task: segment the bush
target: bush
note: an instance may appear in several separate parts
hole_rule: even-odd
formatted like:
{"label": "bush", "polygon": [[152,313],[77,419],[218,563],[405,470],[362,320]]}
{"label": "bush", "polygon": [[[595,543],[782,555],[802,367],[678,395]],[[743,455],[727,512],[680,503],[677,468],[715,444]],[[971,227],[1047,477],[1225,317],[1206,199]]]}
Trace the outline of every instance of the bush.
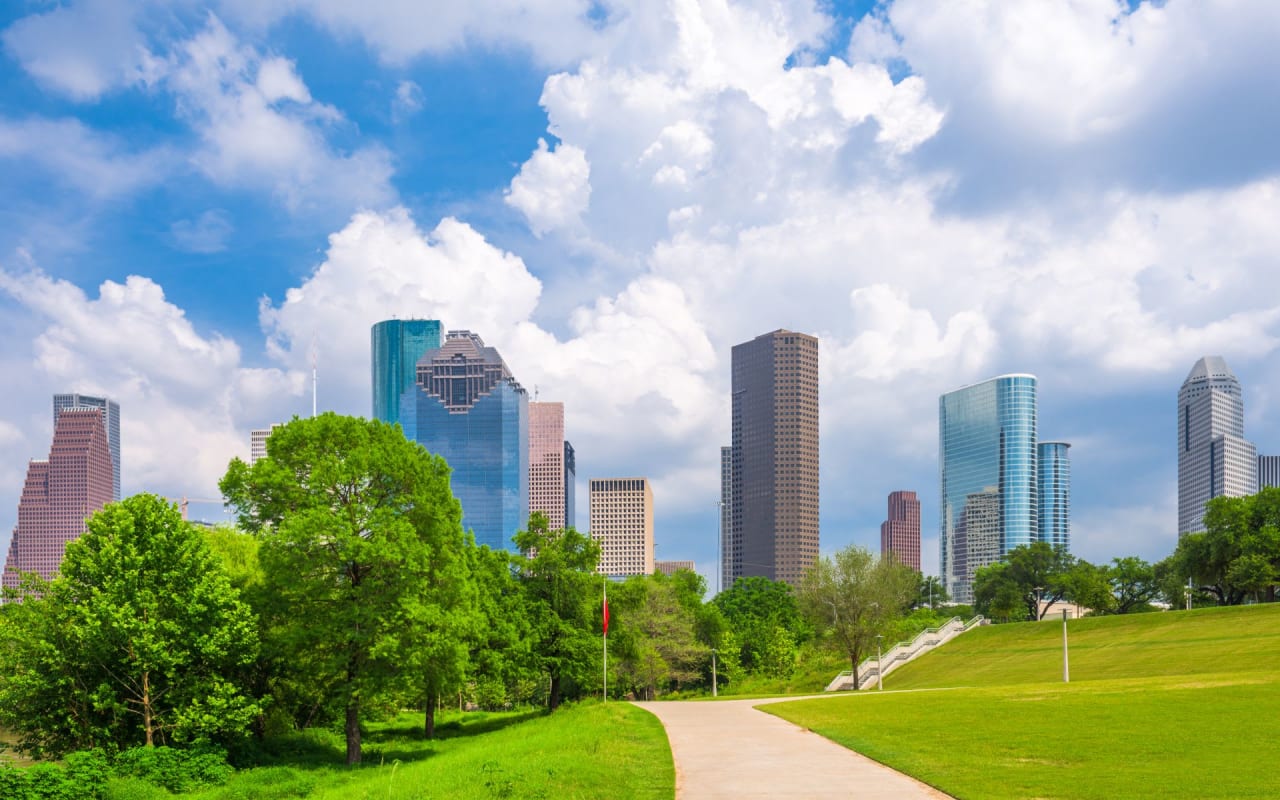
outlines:
{"label": "bush", "polygon": [[25,768],[0,766],[0,796],[6,800],[98,800],[102,799],[107,767],[106,758],[100,750],[74,752],[68,755],[64,765],[41,763]]}
{"label": "bush", "polygon": [[140,778],[174,793],[186,792],[203,786],[224,784],[234,771],[228,763],[225,751],[204,747],[186,750],[167,747],[137,747],[121,752],[115,759],[113,772],[118,776]]}

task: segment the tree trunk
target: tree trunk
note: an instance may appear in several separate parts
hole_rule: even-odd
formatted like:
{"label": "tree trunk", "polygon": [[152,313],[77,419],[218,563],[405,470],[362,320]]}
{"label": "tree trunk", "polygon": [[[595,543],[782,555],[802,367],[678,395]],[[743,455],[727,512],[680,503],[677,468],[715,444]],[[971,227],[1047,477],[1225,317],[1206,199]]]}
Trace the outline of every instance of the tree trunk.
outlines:
{"label": "tree trunk", "polygon": [[346,762],[348,766],[360,763],[361,759],[361,739],[359,723],[359,699],[358,694],[353,694],[349,698],[346,710],[345,732],[346,744]]}
{"label": "tree trunk", "polygon": [[860,679],[858,665],[858,652],[855,650],[851,650],[849,654],[851,659],[852,669],[852,674],[855,691],[860,689]]}
{"label": "tree trunk", "polygon": [[550,688],[548,702],[549,711],[553,712],[557,709],[561,701],[561,677],[557,674],[553,674],[551,678]]}
{"label": "tree trunk", "polygon": [[435,719],[437,700],[435,696],[429,696],[426,703],[424,726],[424,732],[425,738],[429,740],[434,738],[435,726]]}
{"label": "tree trunk", "polygon": [[154,747],[154,735],[153,714],[148,670],[144,670],[142,674],[142,701],[144,721],[145,737],[145,743],[147,747]]}

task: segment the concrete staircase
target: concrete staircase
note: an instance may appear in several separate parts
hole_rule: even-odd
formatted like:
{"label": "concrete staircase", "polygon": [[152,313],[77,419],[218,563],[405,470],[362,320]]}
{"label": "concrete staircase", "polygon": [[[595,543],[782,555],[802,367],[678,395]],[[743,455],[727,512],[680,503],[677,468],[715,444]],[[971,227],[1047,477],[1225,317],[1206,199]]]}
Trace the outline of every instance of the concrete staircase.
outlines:
{"label": "concrete staircase", "polygon": [[[875,685],[878,675],[886,675],[898,667],[938,647],[963,633],[987,622],[983,616],[979,615],[965,623],[960,617],[954,617],[939,627],[926,629],[910,641],[900,642],[882,654],[879,660],[873,655],[864,660],[858,667],[858,685],[864,689]],[[840,672],[826,688],[828,692],[854,689],[853,671]]]}

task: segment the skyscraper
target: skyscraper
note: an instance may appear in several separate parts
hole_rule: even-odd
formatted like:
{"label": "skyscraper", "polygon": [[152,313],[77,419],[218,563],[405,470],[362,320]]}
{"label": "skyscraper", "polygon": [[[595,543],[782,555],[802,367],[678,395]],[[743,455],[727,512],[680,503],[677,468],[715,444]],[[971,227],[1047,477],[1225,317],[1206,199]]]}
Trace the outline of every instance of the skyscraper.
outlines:
{"label": "skyscraper", "polygon": [[559,402],[529,402],[529,512],[540,511],[547,515],[552,531],[574,524],[574,452],[571,444],[564,439],[564,404]]}
{"label": "skyscraper", "polygon": [[1280,487],[1280,456],[1258,455],[1258,485],[1259,489],[1266,487]]}
{"label": "skyscraper", "polygon": [[741,551],[734,549],[734,539],[732,535],[733,506],[732,501],[732,461],[733,447],[723,446],[720,450],[721,460],[721,492],[719,504],[719,559],[716,592],[730,588],[741,565]]}
{"label": "skyscraper", "polygon": [[881,556],[892,554],[902,563],[920,572],[921,566],[921,522],[920,505],[917,495],[914,491],[894,491],[888,495],[888,509],[887,518],[881,527]]}
{"label": "skyscraper", "polygon": [[57,418],[60,412],[69,408],[96,408],[103,411],[105,427],[113,471],[113,486],[112,501],[122,500],[121,483],[120,411],[118,403],[109,399],[76,393],[53,394],[53,420],[56,428]]}
{"label": "skyscraper", "polygon": [[267,440],[275,429],[281,426],[283,423],[272,423],[270,427],[266,429],[261,429],[251,430],[250,435],[250,457],[249,464],[253,465],[256,461],[267,456],[266,444]]}
{"label": "skyscraper", "polygon": [[394,319],[376,323],[371,330],[372,410],[373,418],[390,423],[399,422],[401,395],[408,389],[414,386],[417,378],[417,362],[427,351],[441,347],[442,322],[436,320],[414,319],[402,320]]}
{"label": "skyscraper", "polygon": [[1256,448],[1244,438],[1244,418],[1241,385],[1221,356],[1204,356],[1196,362],[1181,387],[1178,396],[1178,456],[1179,534],[1204,531],[1203,517],[1206,501],[1217,496],[1239,497],[1256,493],[1258,484]]}
{"label": "skyscraper", "polygon": [[819,553],[819,441],[818,338],[786,330],[777,330],[732,347],[732,472],[731,577],[762,576],[797,586]]}
{"label": "skyscraper", "polygon": [[451,490],[462,506],[464,526],[473,529],[477,543],[496,549],[510,549],[511,536],[526,524],[529,507],[529,423],[527,395],[494,347],[486,347],[479,336],[468,331],[450,331],[441,347],[426,351],[417,364],[417,384],[401,396],[399,420],[407,437],[446,459],[452,469]]}
{"label": "skyscraper", "polygon": [[653,574],[654,570],[654,542],[653,497],[649,480],[642,478],[627,478],[592,479],[589,484],[590,537],[601,545],[600,561],[597,570],[600,574],[616,577]]}
{"label": "skyscraper", "polygon": [[1068,451],[1071,445],[1064,441],[1038,442],[1037,461],[1037,506],[1039,539],[1057,547],[1070,548],[1070,461]]}
{"label": "skyscraper", "polygon": [[30,461],[18,509],[18,521],[11,538],[2,581],[5,589],[18,586],[21,572],[35,572],[46,578],[51,577],[60,565],[67,543],[76,539],[84,532],[86,519],[113,499],[113,470],[103,409],[71,405],[61,410],[56,416],[54,433],[48,459]]}
{"label": "skyscraper", "polygon": [[1036,377],[1031,375],[1010,373],[941,395],[939,407],[940,499],[940,572],[947,592],[956,602],[972,602],[972,579],[975,569],[995,560],[1016,546],[1029,544],[1038,538],[1036,467],[1037,424]]}

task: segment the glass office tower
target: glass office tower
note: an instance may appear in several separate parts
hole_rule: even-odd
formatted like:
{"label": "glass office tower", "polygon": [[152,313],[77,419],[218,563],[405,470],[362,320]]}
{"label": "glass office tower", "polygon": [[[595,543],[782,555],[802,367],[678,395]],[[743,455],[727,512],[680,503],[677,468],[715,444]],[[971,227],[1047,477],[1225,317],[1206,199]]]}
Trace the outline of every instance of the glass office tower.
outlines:
{"label": "glass office tower", "polygon": [[417,362],[427,351],[441,347],[443,325],[437,320],[413,319],[404,320],[394,319],[376,323],[371,330],[372,409],[372,418],[391,423],[399,422],[401,395],[415,384]]}
{"label": "glass office tower", "polygon": [[956,602],[972,602],[972,576],[977,567],[994,561],[1014,547],[1034,542],[1038,532],[1036,454],[1037,438],[1037,379],[1032,375],[1011,373],[941,395],[939,409],[940,497],[940,571],[948,593]]}
{"label": "glass office tower", "polygon": [[1039,539],[1058,547],[1069,549],[1070,462],[1068,453],[1070,443],[1053,441],[1038,443],[1038,496],[1037,503]]}
{"label": "glass office tower", "polygon": [[441,347],[427,351],[418,362],[416,384],[401,396],[399,420],[407,437],[446,459],[452,470],[451,490],[463,507],[463,525],[473,530],[477,543],[495,549],[511,549],[511,536],[527,523],[529,504],[529,425],[527,393],[514,378],[495,348],[485,346],[480,337],[468,331],[450,331]]}

